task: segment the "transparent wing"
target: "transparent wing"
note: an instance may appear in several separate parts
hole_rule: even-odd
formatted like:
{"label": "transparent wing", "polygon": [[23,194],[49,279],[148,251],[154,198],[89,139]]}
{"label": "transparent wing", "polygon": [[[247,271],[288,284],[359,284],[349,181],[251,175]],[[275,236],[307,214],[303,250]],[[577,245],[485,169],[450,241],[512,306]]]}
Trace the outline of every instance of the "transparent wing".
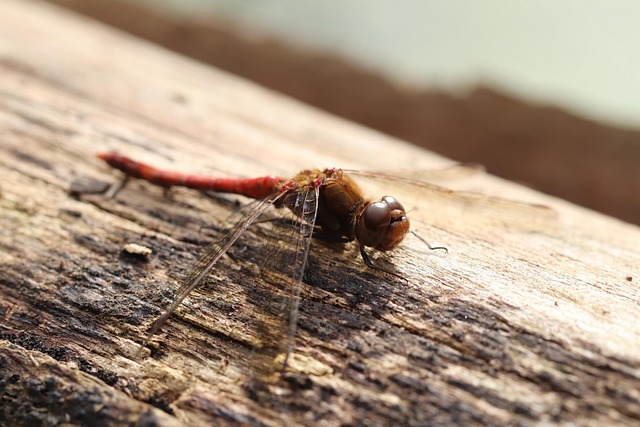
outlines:
{"label": "transparent wing", "polygon": [[447,181],[469,177],[485,171],[485,167],[478,163],[458,163],[440,169],[418,170],[409,170],[405,169],[391,170],[386,170],[385,173],[380,173],[348,169],[343,169],[343,172],[355,175],[376,177],[377,176],[398,180],[399,179],[405,181],[430,182]]}
{"label": "transparent wing", "polygon": [[318,206],[319,190],[318,186],[308,186],[293,194],[294,199],[285,201],[291,208],[286,223],[272,224],[274,232],[267,250],[267,258],[261,267],[261,278],[270,290],[263,295],[264,300],[257,300],[254,304],[261,313],[255,320],[259,332],[258,340],[261,344],[252,361],[255,381],[265,384],[275,381],[286,368],[294,348],[297,325],[301,286],[308,258],[312,236],[314,231]]}
{"label": "transparent wing", "polygon": [[[387,194],[394,196],[410,211],[413,217],[444,228],[455,228],[456,223],[474,222],[479,227],[486,223],[500,224],[506,229],[526,231],[541,231],[556,227],[557,214],[549,207],[539,204],[488,195],[477,192],[454,190],[419,179],[412,178],[410,175],[400,176],[383,173],[350,170],[346,172],[354,176],[358,182],[367,183],[366,188],[380,193],[377,197]],[[477,173],[482,170],[474,168],[469,170],[462,165],[461,171],[458,167],[437,171],[438,176],[459,177],[470,176],[473,172]],[[455,172],[450,174],[446,171]]]}
{"label": "transparent wing", "polygon": [[285,195],[284,191],[261,201],[245,214],[229,233],[223,238],[209,247],[196,263],[196,265],[185,280],[182,283],[173,302],[161,316],[154,321],[150,328],[148,339],[158,331],[158,330],[176,310],[184,300],[206,277],[219,260],[246,230],[255,221],[270,207],[277,201]]}
{"label": "transparent wing", "polygon": [[[255,204],[251,208],[221,240],[211,245],[198,260],[186,279],[182,283],[173,302],[161,316],[152,323],[147,340],[161,327],[192,292],[200,285],[207,283],[193,300],[194,304],[202,306],[180,315],[182,320],[195,325],[201,330],[223,335],[241,347],[225,347],[224,353],[246,356],[238,362],[248,365],[252,372],[253,384],[259,388],[277,381],[289,362],[294,347],[300,298],[300,291],[316,221],[319,193],[319,187],[311,185],[296,191],[284,191]],[[251,225],[257,223],[261,224],[249,234],[266,232],[268,236],[268,245],[252,245],[246,248],[243,257],[237,256],[236,268],[226,271],[224,281],[207,279],[220,259],[241,237]],[[291,208],[278,210],[281,221],[259,221],[260,217],[274,204],[278,207],[282,204]],[[252,269],[260,264],[260,274],[253,276]],[[213,317],[203,318],[202,311]],[[238,312],[234,307],[243,307]]]}

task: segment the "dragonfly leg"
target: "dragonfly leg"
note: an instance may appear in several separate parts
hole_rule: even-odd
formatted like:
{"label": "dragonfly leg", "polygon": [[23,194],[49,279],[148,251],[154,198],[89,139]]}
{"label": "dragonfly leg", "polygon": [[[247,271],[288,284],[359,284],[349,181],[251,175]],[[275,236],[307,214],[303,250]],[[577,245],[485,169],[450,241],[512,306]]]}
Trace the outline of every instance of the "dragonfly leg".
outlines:
{"label": "dragonfly leg", "polygon": [[364,245],[360,245],[360,253],[366,265],[370,268],[387,273],[406,280],[403,276],[396,272],[381,266],[374,264],[366,252]]}
{"label": "dragonfly leg", "polygon": [[430,250],[444,250],[448,255],[448,251],[449,252],[447,248],[443,246],[431,246],[431,244],[418,234],[413,231],[410,232],[427,246]]}
{"label": "dragonfly leg", "polygon": [[130,176],[126,175],[124,175],[126,176],[122,179],[113,183],[110,186],[105,193],[105,197],[108,198],[114,198],[124,187],[128,181]]}
{"label": "dragonfly leg", "polygon": [[[337,235],[324,232],[321,228],[317,227],[316,228],[313,233],[312,237],[321,240],[332,243],[339,243],[344,244],[352,242],[354,240],[343,236]],[[267,218],[255,221],[255,223],[271,223],[278,227],[285,229],[290,229],[295,230],[299,229],[300,225],[299,219],[294,222],[286,219],[280,218]]]}
{"label": "dragonfly leg", "polygon": [[[106,198],[114,198],[126,185],[129,181],[131,177],[129,175],[125,175],[122,179],[111,184],[104,194]],[[163,197],[169,199],[173,199],[172,186],[162,186],[163,193]]]}
{"label": "dragonfly leg", "polygon": [[312,237],[321,240],[332,243],[338,243],[345,244],[353,241],[353,239],[350,239],[344,236],[340,236],[326,233],[319,229],[313,233]]}

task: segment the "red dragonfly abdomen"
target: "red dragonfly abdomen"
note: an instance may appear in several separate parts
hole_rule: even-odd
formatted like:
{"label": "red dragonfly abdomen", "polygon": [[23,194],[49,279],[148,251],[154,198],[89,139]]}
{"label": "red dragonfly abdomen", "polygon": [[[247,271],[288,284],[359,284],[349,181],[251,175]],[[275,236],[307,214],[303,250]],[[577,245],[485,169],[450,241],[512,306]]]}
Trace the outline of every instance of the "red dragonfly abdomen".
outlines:
{"label": "red dragonfly abdomen", "polygon": [[123,172],[128,176],[139,178],[164,187],[182,186],[203,191],[214,191],[238,194],[257,199],[264,198],[277,192],[284,179],[276,176],[267,176],[255,178],[218,178],[206,176],[186,174],[178,172],[159,169],[150,165],[132,160],[116,153],[101,153],[97,156],[114,168]]}

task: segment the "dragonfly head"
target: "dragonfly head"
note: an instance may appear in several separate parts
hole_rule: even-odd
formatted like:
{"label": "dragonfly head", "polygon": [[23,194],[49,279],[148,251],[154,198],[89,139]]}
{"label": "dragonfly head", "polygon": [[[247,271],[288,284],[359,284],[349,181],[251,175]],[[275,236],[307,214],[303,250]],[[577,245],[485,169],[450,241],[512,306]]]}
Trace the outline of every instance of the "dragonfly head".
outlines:
{"label": "dragonfly head", "polygon": [[409,231],[410,224],[403,206],[394,198],[390,196],[384,196],[380,201],[372,202],[366,205],[361,211],[357,217],[355,231],[356,237],[359,242],[365,246],[372,247],[380,251],[387,251],[396,247],[404,238]]}

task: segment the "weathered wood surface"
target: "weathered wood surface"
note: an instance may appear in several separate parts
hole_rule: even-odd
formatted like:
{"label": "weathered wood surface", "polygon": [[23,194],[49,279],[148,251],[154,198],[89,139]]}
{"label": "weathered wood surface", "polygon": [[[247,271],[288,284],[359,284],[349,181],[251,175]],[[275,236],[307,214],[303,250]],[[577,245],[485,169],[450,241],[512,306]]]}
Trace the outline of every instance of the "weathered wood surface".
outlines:
{"label": "weathered wood surface", "polygon": [[[341,253],[326,244],[315,242],[304,286],[295,358],[285,379],[265,391],[256,389],[252,367],[253,313],[272,291],[255,274],[252,259],[266,250],[258,226],[216,270],[212,284],[197,291],[139,355],[147,326],[172,299],[179,282],[208,241],[216,238],[239,197],[206,198],[194,191],[175,189],[169,197],[151,185],[134,181],[113,200],[99,195],[71,197],[67,190],[78,180],[116,181],[119,177],[94,158],[98,151],[115,149],[156,164],[186,171],[236,175],[287,174],[301,168],[332,165],[365,169],[425,169],[446,164],[444,159],[318,112],[220,72],[183,59],[102,26],[39,3],[4,0],[0,17],[0,316],[0,422],[6,425],[113,424],[198,425],[202,424],[411,425],[464,424],[498,425],[576,422],[582,425],[628,425],[640,422],[640,267],[640,229],[482,174],[449,185],[552,207],[552,211],[506,202],[443,197],[406,190],[393,181],[385,191],[404,201],[416,230],[432,242],[448,246],[449,256],[431,253],[413,238],[388,259],[407,281],[366,270],[353,247]],[[129,242],[154,249],[148,260],[128,256],[122,249]]]}

